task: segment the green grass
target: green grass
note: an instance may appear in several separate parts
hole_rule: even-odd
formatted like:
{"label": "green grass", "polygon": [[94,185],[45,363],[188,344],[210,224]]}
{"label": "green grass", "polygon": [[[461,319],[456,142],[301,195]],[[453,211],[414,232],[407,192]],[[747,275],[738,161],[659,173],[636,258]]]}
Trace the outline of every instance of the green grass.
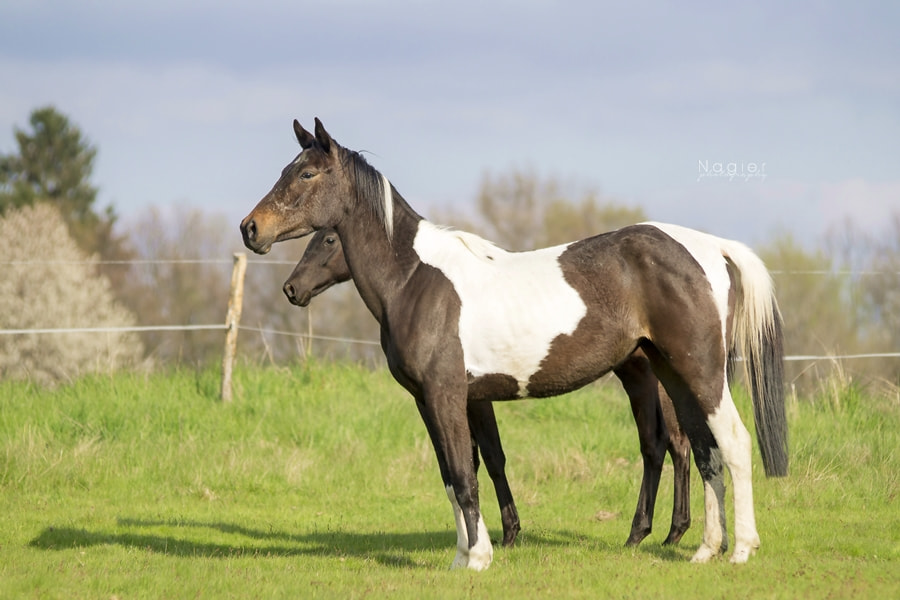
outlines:
{"label": "green grass", "polygon": [[[453,520],[429,442],[412,401],[385,372],[371,372],[355,366],[313,364],[288,368],[240,368],[235,374],[236,400],[228,406],[217,401],[218,375],[215,371],[86,378],[51,390],[13,382],[0,382],[0,598],[94,598],[505,597],[725,598],[900,597],[900,399],[841,385],[790,403],[792,472],[789,478],[766,480],[754,450],[755,504],[763,546],[747,565],[687,563],[701,538],[702,495],[696,470],[692,475],[694,525],[677,548],[661,547],[671,510],[671,469],[663,474],[654,533],[637,549],[623,548],[642,475],[637,440],[627,403],[615,382],[595,385],[563,398],[505,403],[496,407],[508,461],[507,471],[524,526],[515,549],[495,548],[494,563],[484,574],[447,570],[456,550]],[[489,479],[481,473],[482,508],[494,539],[500,536],[499,512]],[[749,402],[741,395],[738,406],[749,426]]]}

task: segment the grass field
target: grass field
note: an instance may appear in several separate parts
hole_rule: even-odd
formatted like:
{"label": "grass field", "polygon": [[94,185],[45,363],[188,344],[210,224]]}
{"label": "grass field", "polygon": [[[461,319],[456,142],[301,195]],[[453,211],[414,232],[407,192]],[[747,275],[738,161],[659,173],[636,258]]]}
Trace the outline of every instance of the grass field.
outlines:
{"label": "grass field", "polygon": [[[725,558],[703,566],[687,562],[701,540],[702,500],[698,474],[692,473],[693,526],[677,548],[662,547],[671,509],[671,470],[664,473],[653,534],[636,549],[624,548],[642,474],[637,439],[625,398],[613,380],[562,398],[499,404],[496,409],[523,529],[515,549],[495,547],[494,564],[484,573],[447,570],[455,553],[455,527],[433,454],[413,402],[387,374],[348,365],[307,364],[290,368],[247,367],[236,370],[236,400],[228,406],[217,402],[218,375],[216,371],[86,378],[51,390],[13,382],[0,382],[0,598],[233,598],[486,597],[509,598],[900,598],[900,400],[896,392],[864,393],[849,385],[824,385],[821,394],[789,401],[792,465],[789,478],[766,480],[754,449],[754,492],[762,547],[747,565],[730,565]],[[481,503],[493,539],[500,538],[500,516],[489,478],[481,473]],[[748,399],[740,396],[739,408],[751,426]]]}

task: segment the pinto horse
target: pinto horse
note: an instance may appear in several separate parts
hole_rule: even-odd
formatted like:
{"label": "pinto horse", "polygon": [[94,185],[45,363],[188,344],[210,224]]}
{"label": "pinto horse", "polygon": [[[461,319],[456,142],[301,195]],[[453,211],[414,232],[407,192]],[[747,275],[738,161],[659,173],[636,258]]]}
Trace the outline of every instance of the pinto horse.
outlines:
{"label": "pinto horse", "polygon": [[704,485],[704,533],[693,562],[706,562],[727,550],[724,471],[727,466],[733,483],[735,539],[731,562],[744,563],[760,544],[753,506],[750,434],[739,417],[728,387],[729,354],[740,351],[750,386],[758,440],[766,475],[785,476],[789,465],[783,387],[783,332],[771,278],[762,261],[745,245],[674,225],[647,222],[558,246],[526,252],[508,252],[475,235],[436,226],[415,212],[384,176],[356,152],[338,145],[317,118],[313,134],[293,122],[301,152],[284,168],[278,181],[241,223],[243,242],[254,252],[266,254],[274,243],[332,227],[339,234],[349,269],[363,301],[381,326],[381,342],[393,377],[412,394],[431,439],[457,527],[457,553],[451,566],[482,570],[490,565],[494,552],[480,511],[467,411],[470,401],[552,396],[577,389],[621,365],[639,348],[673,402],[678,421],[687,435]]}
{"label": "pinto horse", "polygon": [[[615,370],[628,393],[639,434],[644,470],[640,494],[626,545],[638,545],[651,531],[656,497],[666,451],[671,455],[674,469],[674,498],[671,526],[663,545],[676,544],[690,525],[690,443],[677,421],[671,400],[650,370],[649,362],[639,349],[623,365]],[[351,280],[351,275],[338,234],[330,228],[316,231],[304,253],[282,287],[286,297],[294,305],[304,307],[315,297],[334,285]],[[473,456],[476,472],[479,464],[476,444],[481,451],[486,467],[494,485],[501,511],[504,546],[512,546],[520,529],[518,515],[505,473],[505,459],[492,406],[490,402],[473,402],[468,405],[469,423],[473,438]]]}

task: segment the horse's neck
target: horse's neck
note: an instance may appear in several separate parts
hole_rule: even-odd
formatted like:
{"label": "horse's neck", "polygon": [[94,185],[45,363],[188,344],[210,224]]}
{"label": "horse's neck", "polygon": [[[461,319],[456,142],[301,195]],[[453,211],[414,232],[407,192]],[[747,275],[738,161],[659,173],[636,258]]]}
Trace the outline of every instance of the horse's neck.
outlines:
{"label": "horse's neck", "polygon": [[403,202],[395,201],[393,233],[390,239],[382,224],[371,218],[370,214],[351,215],[337,228],[347,263],[360,296],[375,318],[384,326],[387,318],[387,307],[406,282],[417,265],[418,259],[412,247],[420,217]]}

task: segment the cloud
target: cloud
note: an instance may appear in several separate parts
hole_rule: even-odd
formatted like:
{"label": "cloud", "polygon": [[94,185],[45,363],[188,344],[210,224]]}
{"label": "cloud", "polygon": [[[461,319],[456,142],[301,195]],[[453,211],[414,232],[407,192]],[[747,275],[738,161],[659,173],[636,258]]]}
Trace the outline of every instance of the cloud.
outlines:
{"label": "cloud", "polygon": [[[0,87],[0,152],[11,147],[13,126],[23,126],[32,108],[51,103],[71,117],[100,150],[96,175],[103,199],[128,207],[184,199],[214,207],[241,205],[261,194],[296,149],[289,122],[296,117],[309,126],[316,115],[343,144],[365,151],[414,203],[470,201],[483,173],[529,164],[546,175],[575,179],[623,201],[646,204],[653,218],[696,221],[715,231],[719,222],[740,231],[757,221],[762,233],[774,221],[816,229],[841,210],[840,199],[860,196],[858,211],[882,211],[892,182],[900,149],[900,52],[893,9],[867,6],[810,8],[767,1],[734,5],[672,5],[654,1],[611,5],[593,2],[442,3],[411,0],[299,4],[287,0],[127,3],[98,0],[63,5],[14,1],[0,5],[0,80],[17,82]],[[697,184],[697,160],[766,162],[769,176],[762,187]]]}
{"label": "cloud", "polygon": [[892,216],[900,216],[900,180],[888,181],[871,181],[857,178],[837,182],[820,184],[815,191],[818,201],[818,208],[827,223],[837,224],[848,218],[865,229],[876,232],[886,226]]}

